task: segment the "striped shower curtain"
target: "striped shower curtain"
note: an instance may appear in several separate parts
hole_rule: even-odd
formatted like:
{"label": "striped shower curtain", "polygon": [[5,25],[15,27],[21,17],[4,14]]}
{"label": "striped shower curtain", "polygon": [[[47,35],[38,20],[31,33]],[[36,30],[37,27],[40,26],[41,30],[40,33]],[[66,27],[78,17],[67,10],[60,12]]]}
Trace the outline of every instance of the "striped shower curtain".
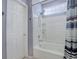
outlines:
{"label": "striped shower curtain", "polygon": [[66,26],[66,31],[65,44],[65,51],[64,54],[65,52],[64,56],[65,54],[64,59],[77,59],[77,0],[68,0],[67,3],[67,19],[66,23],[67,21]]}

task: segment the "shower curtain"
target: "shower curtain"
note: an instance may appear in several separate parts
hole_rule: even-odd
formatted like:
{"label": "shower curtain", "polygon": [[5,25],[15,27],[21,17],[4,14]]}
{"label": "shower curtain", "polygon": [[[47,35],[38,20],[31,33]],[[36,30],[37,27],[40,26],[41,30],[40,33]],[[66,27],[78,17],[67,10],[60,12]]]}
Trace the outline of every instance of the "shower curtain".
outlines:
{"label": "shower curtain", "polygon": [[65,52],[64,56],[65,54],[64,59],[77,59],[77,0],[68,0],[67,3],[67,19],[66,23],[67,21],[66,26],[66,31],[65,44],[65,51],[64,54]]}

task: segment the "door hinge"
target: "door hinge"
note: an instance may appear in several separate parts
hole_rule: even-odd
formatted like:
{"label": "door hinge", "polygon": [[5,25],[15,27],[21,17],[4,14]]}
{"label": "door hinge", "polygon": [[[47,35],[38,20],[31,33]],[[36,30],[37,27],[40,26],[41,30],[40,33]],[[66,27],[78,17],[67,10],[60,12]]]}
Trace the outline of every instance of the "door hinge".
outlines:
{"label": "door hinge", "polygon": [[4,14],[4,12],[2,12],[2,17]]}

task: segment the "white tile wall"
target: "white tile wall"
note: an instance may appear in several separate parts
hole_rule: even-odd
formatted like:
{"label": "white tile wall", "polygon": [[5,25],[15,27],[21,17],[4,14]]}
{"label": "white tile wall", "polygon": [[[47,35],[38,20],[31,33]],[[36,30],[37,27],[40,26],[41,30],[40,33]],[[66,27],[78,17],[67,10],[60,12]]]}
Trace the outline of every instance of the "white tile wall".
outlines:
{"label": "white tile wall", "polygon": [[[64,54],[64,49],[65,41],[65,37],[66,23],[66,14],[62,14],[62,15],[55,16],[51,16],[43,17],[42,18],[41,22],[46,24],[45,27],[42,28],[45,28],[45,38],[41,37],[43,38],[41,40],[43,41],[39,41],[38,38],[38,33],[40,33],[41,33],[40,36],[42,36],[42,34],[40,30],[39,32],[37,30],[38,26],[37,22],[38,24],[38,19],[34,19],[34,46],[39,45],[37,46],[42,46],[39,48],[43,47],[41,48],[47,49],[53,51],[57,51],[63,54]],[[38,43],[37,44],[37,42],[38,42]]]}

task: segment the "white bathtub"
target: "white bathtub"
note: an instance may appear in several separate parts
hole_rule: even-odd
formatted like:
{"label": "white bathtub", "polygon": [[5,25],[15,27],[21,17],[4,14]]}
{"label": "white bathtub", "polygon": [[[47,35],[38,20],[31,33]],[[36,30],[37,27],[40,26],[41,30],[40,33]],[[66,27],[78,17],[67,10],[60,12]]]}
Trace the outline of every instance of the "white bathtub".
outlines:
{"label": "white bathtub", "polygon": [[64,53],[62,53],[59,51],[51,50],[53,51],[43,48],[39,47],[35,47],[34,50],[34,57],[37,59],[63,59]]}

